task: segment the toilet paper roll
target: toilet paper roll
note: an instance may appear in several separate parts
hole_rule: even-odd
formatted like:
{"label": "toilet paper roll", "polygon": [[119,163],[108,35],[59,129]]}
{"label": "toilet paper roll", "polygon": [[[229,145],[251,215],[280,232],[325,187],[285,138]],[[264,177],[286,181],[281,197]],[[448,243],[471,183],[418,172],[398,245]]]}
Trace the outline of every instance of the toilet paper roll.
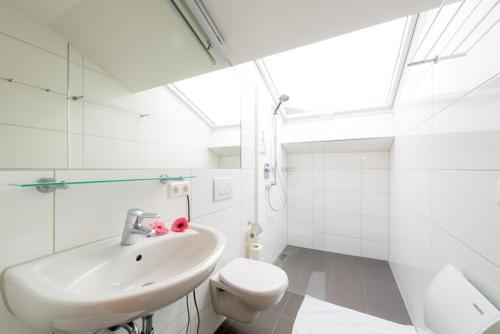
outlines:
{"label": "toilet paper roll", "polygon": [[259,235],[250,230],[250,231],[246,232],[248,233],[246,234],[248,243],[251,244],[253,243],[258,244],[260,240],[260,239]]}
{"label": "toilet paper roll", "polygon": [[261,260],[263,250],[263,246],[262,244],[252,243],[250,245],[249,243],[248,254],[250,259],[257,260]]}

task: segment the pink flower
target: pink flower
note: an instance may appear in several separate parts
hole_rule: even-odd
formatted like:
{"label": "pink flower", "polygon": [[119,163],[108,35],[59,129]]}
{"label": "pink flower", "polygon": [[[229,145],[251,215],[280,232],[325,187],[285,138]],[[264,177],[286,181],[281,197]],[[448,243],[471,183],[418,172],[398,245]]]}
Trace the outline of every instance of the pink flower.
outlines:
{"label": "pink flower", "polygon": [[183,232],[189,228],[189,222],[185,217],[181,217],[179,218],[178,218],[172,223],[171,230],[175,232]]}
{"label": "pink flower", "polygon": [[158,220],[151,223],[150,226],[151,229],[154,230],[156,235],[163,235],[168,233],[168,229],[162,221]]}

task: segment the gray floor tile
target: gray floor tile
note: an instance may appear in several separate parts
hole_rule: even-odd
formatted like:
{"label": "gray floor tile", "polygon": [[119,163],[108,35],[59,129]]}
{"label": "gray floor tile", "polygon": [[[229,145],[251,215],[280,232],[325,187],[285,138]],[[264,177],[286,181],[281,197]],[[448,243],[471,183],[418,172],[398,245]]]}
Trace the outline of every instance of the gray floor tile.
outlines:
{"label": "gray floor tile", "polygon": [[290,294],[287,290],[282,298],[279,303],[274,306],[271,310],[272,311],[276,313],[281,314],[287,301]]}
{"label": "gray floor tile", "polygon": [[341,269],[345,269],[347,268],[354,269],[356,268],[361,270],[365,265],[365,259],[360,257],[335,253],[335,271],[337,268]]}
{"label": "gray floor tile", "polygon": [[304,296],[306,294],[309,281],[307,280],[291,279],[292,276],[287,273],[289,277],[289,284],[287,290],[287,291]]}
{"label": "gray floor tile", "polygon": [[366,301],[365,295],[363,291],[347,291],[343,290],[333,289],[330,293],[325,300],[326,301],[334,304],[361,312],[365,313],[367,312]]}
{"label": "gray floor tile", "polygon": [[363,272],[364,278],[367,282],[389,284],[396,285],[395,279],[391,269],[388,263],[384,261],[380,261],[374,262],[367,262],[367,263],[363,268]]}
{"label": "gray floor tile", "polygon": [[393,304],[385,303],[380,301],[368,299],[367,302],[367,313],[378,317],[398,323],[405,325],[411,325],[411,320],[405,307],[404,303],[398,304]]}
{"label": "gray floor tile", "polygon": [[290,294],[286,304],[281,314],[283,316],[285,316],[289,318],[295,319],[296,316],[304,298],[303,296],[291,293]]}
{"label": "gray floor tile", "polygon": [[266,311],[261,313],[257,320],[252,323],[248,324],[243,323],[236,321],[232,321],[228,326],[227,331],[232,334],[271,334],[278,320],[279,316],[276,312]]}
{"label": "gray floor tile", "polygon": [[369,299],[391,304],[397,304],[399,305],[403,303],[403,300],[397,286],[388,284],[378,283],[367,281],[365,282],[366,294],[367,298]]}
{"label": "gray floor tile", "polygon": [[281,317],[280,317],[274,329],[273,334],[292,334],[294,319],[291,319],[283,316]]}
{"label": "gray floor tile", "polygon": [[363,293],[364,289],[364,284],[362,272],[360,268],[354,267],[351,268],[347,267],[345,268],[337,268],[333,274],[331,282],[332,289],[336,290],[349,291],[354,292]]}

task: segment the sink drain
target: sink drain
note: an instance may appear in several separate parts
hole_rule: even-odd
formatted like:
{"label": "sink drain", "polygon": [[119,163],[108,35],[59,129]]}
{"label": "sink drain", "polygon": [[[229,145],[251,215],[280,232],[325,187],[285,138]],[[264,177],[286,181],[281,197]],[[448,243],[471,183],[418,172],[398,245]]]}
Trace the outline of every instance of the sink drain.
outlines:
{"label": "sink drain", "polygon": [[145,283],[140,287],[144,287],[149,286],[154,284],[156,282],[147,282],[149,283]]}

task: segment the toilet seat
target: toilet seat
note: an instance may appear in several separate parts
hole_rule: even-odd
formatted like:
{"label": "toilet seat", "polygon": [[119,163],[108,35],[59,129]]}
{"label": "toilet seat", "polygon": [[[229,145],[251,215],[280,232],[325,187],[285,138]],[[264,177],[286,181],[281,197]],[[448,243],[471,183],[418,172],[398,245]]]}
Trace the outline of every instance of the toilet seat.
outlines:
{"label": "toilet seat", "polygon": [[255,297],[270,297],[280,293],[286,289],[288,282],[288,278],[286,274],[282,269],[268,263],[242,258],[237,258],[220,270],[219,275],[221,282],[243,294]]}

